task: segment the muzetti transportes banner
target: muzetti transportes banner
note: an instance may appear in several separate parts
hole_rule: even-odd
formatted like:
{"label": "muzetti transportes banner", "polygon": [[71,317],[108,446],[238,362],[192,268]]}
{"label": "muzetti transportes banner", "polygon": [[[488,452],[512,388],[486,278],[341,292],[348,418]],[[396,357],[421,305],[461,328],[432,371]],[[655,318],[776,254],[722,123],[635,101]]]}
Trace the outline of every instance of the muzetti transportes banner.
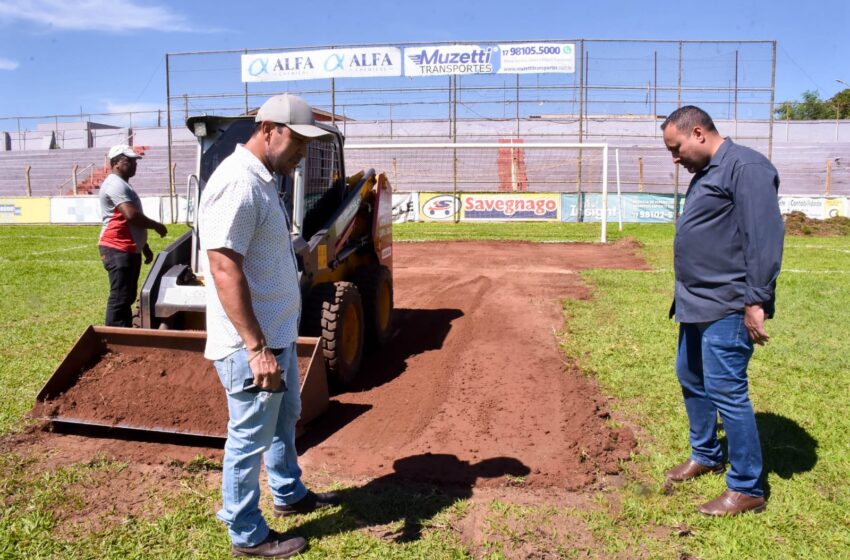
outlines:
{"label": "muzetti transportes banner", "polygon": [[404,75],[410,77],[468,74],[489,74],[494,72],[493,57],[495,50],[493,46],[464,45],[443,45],[435,46],[408,47],[404,49]]}
{"label": "muzetti transportes banner", "polygon": [[500,64],[497,73],[509,73],[513,74],[530,73],[575,73],[575,51],[574,44],[548,43],[518,43],[514,44],[499,44]]}
{"label": "muzetti transportes banner", "polygon": [[331,49],[275,53],[246,54],[242,56],[242,82],[264,82],[338,78],[345,77],[385,77],[402,76],[401,51],[398,47],[365,47],[361,48]]}

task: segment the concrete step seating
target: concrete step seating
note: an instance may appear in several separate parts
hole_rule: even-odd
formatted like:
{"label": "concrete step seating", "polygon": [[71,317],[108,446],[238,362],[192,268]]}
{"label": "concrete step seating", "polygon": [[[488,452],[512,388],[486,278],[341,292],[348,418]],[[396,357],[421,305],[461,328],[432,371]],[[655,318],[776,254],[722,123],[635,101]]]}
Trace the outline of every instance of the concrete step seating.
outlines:
{"label": "concrete step seating", "polygon": [[[104,148],[84,148],[80,149],[68,149],[10,152],[0,152],[0,197],[19,197],[27,195],[25,173],[26,167],[30,166],[31,196],[60,196],[73,194],[72,178],[74,164],[78,166],[78,194],[94,194],[109,170]],[[144,148],[144,156],[139,164],[136,175],[130,182],[140,195],[159,195],[168,193],[168,151],[166,146],[152,146]],[[179,194],[189,174],[193,173],[196,167],[197,148],[195,144],[173,144],[172,157],[175,164],[175,183]]]}
{"label": "concrete step seating", "polygon": [[[94,193],[105,175],[105,148],[0,152],[0,197],[26,197],[25,168],[30,165],[31,196],[58,196],[73,194],[71,178],[73,166],[78,165],[78,194]],[[803,143],[799,144],[774,144],[773,159],[781,178],[780,193],[786,195],[850,195],[850,143]],[[425,150],[404,152],[353,150],[346,155],[347,172],[353,173],[360,169],[374,167],[378,172],[387,171],[395,188],[400,191],[452,191],[451,156],[445,156],[443,161],[428,161]],[[616,188],[614,149],[619,147],[620,155],[621,187],[624,192],[672,193],[675,189],[674,168],[669,154],[662,145],[617,145],[617,139],[610,138],[609,188],[613,193]],[[551,162],[540,163],[531,149],[524,152],[528,192],[574,191],[577,177],[576,153],[569,155],[569,159],[556,165]],[[479,150],[475,154],[458,150],[459,191],[498,191],[500,186],[498,149],[485,158]],[[148,146],[131,183],[140,195],[168,195],[168,152],[166,146]],[[192,142],[173,144],[172,157],[175,164],[175,191],[184,195],[187,177],[196,169],[197,146]],[[588,192],[599,192],[601,176],[598,154],[582,165],[582,189]],[[685,192],[691,176],[683,169],[679,170],[679,192]],[[639,158],[643,160],[643,180],[641,184]],[[831,162],[827,194],[827,160]],[[357,138],[348,138],[349,143],[358,143]],[[551,184],[554,176],[562,183]],[[766,153],[766,146],[754,146]]]}

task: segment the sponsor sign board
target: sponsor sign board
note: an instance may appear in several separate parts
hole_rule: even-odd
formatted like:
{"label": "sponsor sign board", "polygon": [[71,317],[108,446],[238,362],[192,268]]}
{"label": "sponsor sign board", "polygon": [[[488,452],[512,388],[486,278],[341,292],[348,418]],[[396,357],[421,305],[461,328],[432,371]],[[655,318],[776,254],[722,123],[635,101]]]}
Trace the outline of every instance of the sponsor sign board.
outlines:
{"label": "sponsor sign board", "polygon": [[[670,194],[623,193],[621,203],[623,214],[622,221],[632,223],[671,223],[674,219],[674,196]],[[579,194],[563,194],[561,203],[562,211],[562,221],[569,222],[597,222],[601,221],[603,209],[601,193],[583,193],[579,204]],[[609,222],[618,220],[618,205],[617,196],[609,196],[607,214],[607,218]],[[684,201],[684,197],[680,197],[680,214]]]}
{"label": "sponsor sign board", "polygon": [[454,221],[460,213],[460,199],[449,193],[419,193],[419,219],[423,221]]}
{"label": "sponsor sign board", "polygon": [[59,224],[63,223],[88,224],[98,224],[102,223],[101,213],[99,200],[97,196],[84,196],[82,197],[66,197],[52,198],[50,201],[50,222]]}
{"label": "sponsor sign board", "polygon": [[372,47],[316,50],[270,53],[242,54],[242,82],[264,82],[357,77],[401,76],[402,68],[400,47]]}
{"label": "sponsor sign board", "polygon": [[393,209],[393,223],[400,223],[417,220],[418,206],[418,193],[393,193],[392,197]]}
{"label": "sponsor sign board", "polygon": [[781,213],[785,214],[795,211],[804,213],[807,217],[815,219],[826,219],[841,216],[845,217],[850,216],[850,198],[844,197],[810,197],[788,196],[779,196],[779,204]]}
{"label": "sponsor sign board", "polygon": [[829,216],[825,215],[824,199],[821,197],[780,197],[779,201],[780,211],[783,215],[795,211],[801,212],[810,218],[819,219],[824,219]]}
{"label": "sponsor sign board", "polygon": [[514,74],[529,73],[575,73],[575,45],[559,43],[519,43],[517,44],[498,44],[498,51],[501,59],[497,73],[510,73]]}
{"label": "sponsor sign board", "polygon": [[497,48],[493,46],[465,45],[442,45],[437,46],[405,47],[404,52],[404,75],[410,77],[473,74],[489,74],[494,72],[494,57]]}
{"label": "sponsor sign board", "polygon": [[466,193],[459,195],[462,212],[462,220],[467,221],[510,221],[514,220],[521,221],[531,220],[538,221],[555,221],[559,219],[560,201],[560,196],[555,193]]}
{"label": "sponsor sign board", "polygon": [[50,198],[0,198],[0,224],[25,224],[50,223]]}
{"label": "sponsor sign board", "polygon": [[846,217],[850,216],[850,208],[848,208],[848,203],[850,203],[850,199],[846,198],[824,198],[824,214],[826,218],[839,217]]}

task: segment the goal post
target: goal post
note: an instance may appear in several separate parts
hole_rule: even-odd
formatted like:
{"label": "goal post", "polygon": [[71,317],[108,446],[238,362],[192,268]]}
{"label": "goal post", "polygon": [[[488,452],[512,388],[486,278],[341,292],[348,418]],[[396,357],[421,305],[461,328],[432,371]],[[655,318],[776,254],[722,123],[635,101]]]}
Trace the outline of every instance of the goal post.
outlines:
{"label": "goal post", "polygon": [[[371,168],[387,174],[395,192],[429,192],[452,194],[457,202],[465,194],[543,193],[558,196],[562,221],[600,221],[600,242],[607,243],[609,147],[607,143],[519,142],[515,140],[498,143],[354,143],[344,145],[347,172]],[[585,216],[585,208],[590,208],[591,216]]]}

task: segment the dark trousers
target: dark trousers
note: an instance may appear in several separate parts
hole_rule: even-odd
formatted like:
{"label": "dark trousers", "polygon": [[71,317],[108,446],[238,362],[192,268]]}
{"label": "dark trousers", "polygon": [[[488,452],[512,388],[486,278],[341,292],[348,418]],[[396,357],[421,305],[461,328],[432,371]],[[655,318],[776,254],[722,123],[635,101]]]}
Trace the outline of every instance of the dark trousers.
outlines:
{"label": "dark trousers", "polygon": [[136,299],[142,260],[142,255],[137,253],[130,253],[99,245],[99,250],[104,267],[108,273],[110,288],[105,317],[105,326],[132,327],[132,305]]}

